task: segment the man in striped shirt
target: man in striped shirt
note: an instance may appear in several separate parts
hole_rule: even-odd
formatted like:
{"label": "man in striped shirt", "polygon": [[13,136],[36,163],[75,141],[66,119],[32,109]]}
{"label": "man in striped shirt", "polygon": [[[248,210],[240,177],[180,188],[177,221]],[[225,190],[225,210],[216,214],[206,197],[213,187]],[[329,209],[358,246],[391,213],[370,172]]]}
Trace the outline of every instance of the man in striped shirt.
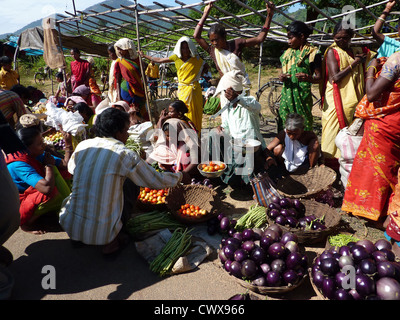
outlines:
{"label": "man in striped shirt", "polygon": [[0,90],[0,110],[6,118],[11,127],[14,128],[18,120],[23,114],[27,113],[23,102],[21,98],[14,92],[6,90]]}
{"label": "man in striped shirt", "polygon": [[[182,179],[182,173],[160,173],[140,158],[138,154],[124,146],[128,138],[129,120],[129,114],[114,108],[108,108],[98,116],[95,124],[96,138],[82,141],[76,148],[68,164],[68,170],[73,176],[72,192],[64,201],[60,214],[60,223],[71,239],[77,241],[92,245],[103,245],[103,254],[117,252],[123,245],[124,239],[123,226],[129,217],[124,215],[124,197],[137,198],[139,186],[157,189],[176,186]],[[124,191],[133,188],[126,188],[127,183],[134,186],[135,191],[125,196]]]}

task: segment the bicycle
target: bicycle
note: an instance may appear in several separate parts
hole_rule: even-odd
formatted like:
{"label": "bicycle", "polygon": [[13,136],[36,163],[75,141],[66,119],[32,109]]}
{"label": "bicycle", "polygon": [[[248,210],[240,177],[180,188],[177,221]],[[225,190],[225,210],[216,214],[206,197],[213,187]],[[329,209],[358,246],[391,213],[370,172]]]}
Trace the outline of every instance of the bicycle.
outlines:
{"label": "bicycle", "polygon": [[[270,111],[275,118],[275,121],[278,122],[279,114],[279,109],[281,98],[281,91],[283,86],[283,82],[278,79],[280,78],[271,78],[268,82],[263,85],[256,93],[256,97],[257,101],[261,103],[261,98],[265,92],[264,96],[267,100],[267,105]],[[312,92],[313,103],[312,108],[317,105],[321,105],[321,98],[319,98]],[[260,122],[264,123],[266,121],[260,112]]]}
{"label": "bicycle", "polygon": [[52,81],[53,81],[55,75],[55,71],[51,71],[53,70],[49,67],[48,66],[40,68],[39,68],[37,72],[34,75],[34,80],[36,84],[44,85],[46,80],[48,79]]}

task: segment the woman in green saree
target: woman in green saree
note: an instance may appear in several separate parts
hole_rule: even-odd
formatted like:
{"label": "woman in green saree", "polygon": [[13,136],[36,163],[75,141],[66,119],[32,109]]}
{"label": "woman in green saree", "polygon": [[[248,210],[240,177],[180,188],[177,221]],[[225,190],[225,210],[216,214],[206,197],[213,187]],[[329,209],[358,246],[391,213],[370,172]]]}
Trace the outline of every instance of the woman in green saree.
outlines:
{"label": "woman in green saree", "polygon": [[283,130],[287,115],[291,113],[296,113],[302,115],[305,120],[304,124],[307,131],[311,131],[313,122],[312,110],[313,102],[311,91],[311,85],[314,83],[319,83],[321,79],[321,54],[318,48],[307,42],[307,38],[311,34],[311,30],[304,22],[298,21],[293,21],[287,28],[288,43],[289,47],[280,58],[282,68],[282,72],[279,77],[283,84],[281,100],[279,110],[278,131]]}

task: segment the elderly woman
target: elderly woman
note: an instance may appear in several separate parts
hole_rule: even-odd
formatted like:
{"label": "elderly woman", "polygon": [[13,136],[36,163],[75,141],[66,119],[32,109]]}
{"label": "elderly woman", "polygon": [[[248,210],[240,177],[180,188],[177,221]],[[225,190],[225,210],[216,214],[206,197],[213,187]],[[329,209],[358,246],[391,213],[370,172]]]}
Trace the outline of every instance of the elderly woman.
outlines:
{"label": "elderly woman", "polygon": [[280,131],[277,136],[270,143],[267,148],[274,153],[274,155],[279,163],[284,163],[285,169],[289,172],[294,172],[302,167],[311,168],[317,165],[318,159],[320,155],[320,147],[317,136],[313,131],[304,131],[304,119],[301,115],[294,113],[287,115],[285,126],[285,130]]}
{"label": "elderly woman", "polygon": [[117,94],[116,101],[124,100],[130,105],[132,110],[136,112],[142,118],[149,121],[149,117],[145,105],[145,94],[141,71],[139,57],[134,44],[132,40],[126,38],[122,38],[115,43],[114,46],[116,53],[118,57],[114,64],[114,87]]}
{"label": "elderly woman", "polygon": [[[343,201],[342,210],[375,221],[381,222],[387,216],[393,193],[398,180],[397,176],[400,162],[400,150],[399,146],[400,136],[400,59],[400,52],[396,52],[388,58],[375,59],[371,63],[366,75],[366,94],[356,107],[355,116],[364,120],[364,133],[353,163],[352,169],[349,176]],[[396,211],[390,213],[398,220]]]}
{"label": "elderly woman", "polygon": [[333,31],[333,38],[334,42],[325,52],[323,70],[323,80],[321,84],[321,97],[323,98],[321,148],[325,160],[325,164],[336,169],[338,168],[338,160],[340,157],[340,152],[335,143],[335,139],[339,131],[352,123],[355,110],[358,103],[362,98],[365,93],[365,83],[364,74],[371,57],[371,52],[367,48],[350,46],[354,31],[350,28],[344,28],[343,23],[339,22],[335,27]]}
{"label": "elderly woman", "polygon": [[199,82],[202,73],[204,62],[202,58],[198,54],[195,46],[192,40],[189,37],[185,36],[179,39],[171,56],[167,58],[160,58],[147,56],[140,52],[141,56],[157,63],[165,63],[174,62],[177,70],[177,75],[179,83],[178,92],[178,99],[182,101],[187,105],[188,111],[186,115],[194,124],[197,131],[200,132],[202,127],[203,104],[204,104],[201,86]]}
{"label": "elderly woman", "polygon": [[26,147],[29,152],[19,152],[15,154],[9,154],[6,159],[7,167],[19,191],[20,205],[21,228],[25,231],[36,233],[42,233],[42,230],[33,230],[34,222],[42,215],[48,213],[59,213],[63,199],[69,194],[70,189],[58,170],[65,170],[72,152],[72,147],[71,134],[63,132],[66,145],[64,159],[58,158],[45,151],[46,145],[43,140],[40,130],[35,126],[22,128],[17,131],[17,135]]}

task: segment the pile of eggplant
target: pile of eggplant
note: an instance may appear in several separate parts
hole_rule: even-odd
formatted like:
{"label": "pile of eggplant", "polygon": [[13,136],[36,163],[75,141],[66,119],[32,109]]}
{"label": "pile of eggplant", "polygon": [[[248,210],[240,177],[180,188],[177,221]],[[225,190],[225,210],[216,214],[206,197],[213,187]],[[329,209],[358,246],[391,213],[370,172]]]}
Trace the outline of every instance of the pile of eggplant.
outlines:
{"label": "pile of eggplant", "polygon": [[323,251],[315,260],[310,270],[310,275],[314,285],[325,297],[331,300],[400,300],[400,263],[395,261],[395,255],[392,250],[392,244],[385,239],[380,239],[374,243],[369,240],[360,240],[356,242],[350,242],[346,245],[339,247],[332,247]]}

